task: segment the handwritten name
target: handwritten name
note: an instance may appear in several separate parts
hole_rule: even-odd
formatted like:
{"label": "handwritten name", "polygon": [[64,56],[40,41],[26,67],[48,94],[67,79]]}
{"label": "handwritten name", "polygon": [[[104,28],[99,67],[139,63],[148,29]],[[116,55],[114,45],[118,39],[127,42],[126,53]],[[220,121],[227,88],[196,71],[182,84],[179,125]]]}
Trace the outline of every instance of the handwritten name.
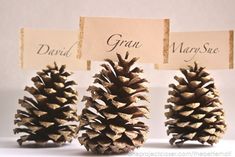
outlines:
{"label": "handwritten name", "polygon": [[60,49],[52,48],[50,45],[46,44],[39,44],[39,48],[37,49],[36,54],[41,55],[57,56],[59,56],[70,57],[72,53],[71,51],[75,46],[78,42],[73,43],[68,49],[65,49],[65,47]]}
{"label": "handwritten name", "polygon": [[128,40],[123,39],[123,35],[121,34],[112,34],[107,40],[107,45],[111,47],[107,52],[110,52],[114,50],[118,47],[134,48],[139,48],[143,45],[138,41]]}
{"label": "handwritten name", "polygon": [[182,42],[178,44],[175,42],[173,42],[170,46],[170,50],[172,47],[172,53],[179,53],[192,54],[189,58],[184,60],[186,62],[192,61],[199,53],[202,54],[215,54],[219,53],[219,48],[214,48],[210,47],[210,43],[208,42],[207,42],[203,44],[199,47],[195,47],[185,46],[184,42]]}

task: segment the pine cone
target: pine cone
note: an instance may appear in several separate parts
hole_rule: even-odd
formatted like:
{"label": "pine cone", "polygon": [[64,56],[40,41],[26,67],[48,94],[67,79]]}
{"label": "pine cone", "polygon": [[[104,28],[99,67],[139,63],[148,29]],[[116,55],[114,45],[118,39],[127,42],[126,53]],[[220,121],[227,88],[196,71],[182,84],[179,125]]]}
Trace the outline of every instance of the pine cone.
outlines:
{"label": "pine cone", "polygon": [[144,105],[137,104],[138,99],[139,100],[147,101],[147,97],[141,93],[148,92],[148,89],[143,84],[148,80],[140,78],[139,73],[143,73],[143,70],[137,67],[131,69],[131,67],[138,59],[134,58],[127,62],[128,56],[128,52],[124,60],[119,53],[117,56],[119,61],[116,65],[112,60],[106,59],[106,64],[100,65],[103,67],[102,71],[94,76],[94,83],[97,85],[90,86],[87,91],[91,91],[91,97],[84,96],[82,101],[85,101],[86,106],[82,111],[80,122],[79,131],[83,133],[79,138],[79,142],[86,147],[86,149],[96,153],[104,154],[119,153],[129,152],[135,148],[141,146],[145,141],[148,128],[140,119],[140,118],[148,116],[149,112],[148,108]]}
{"label": "pine cone", "polygon": [[35,87],[30,87],[26,86],[25,91],[29,92],[34,98],[30,98],[25,96],[23,99],[19,99],[19,104],[26,110],[17,110],[17,114],[15,114],[15,122],[19,127],[14,129],[14,134],[21,133],[26,133],[26,135],[21,136],[17,141],[21,146],[24,141],[34,141],[38,144],[44,144],[50,140],[58,144],[62,144],[66,142],[71,142],[77,133],[77,127],[76,123],[68,124],[68,122],[73,122],[78,121],[77,110],[77,92],[71,87],[77,84],[73,81],[67,81],[67,77],[71,75],[71,73],[65,71],[65,65],[62,65],[59,69],[55,62],[55,66],[48,66],[40,72],[37,72],[37,76],[33,77],[32,80],[34,83]]}
{"label": "pine cone", "polygon": [[184,76],[185,77],[181,77],[175,76],[174,79],[179,83],[178,85],[172,84],[168,86],[173,89],[168,94],[172,96],[168,100],[169,104],[164,107],[170,110],[165,113],[168,120],[164,125],[168,126],[167,135],[172,134],[172,138],[170,140],[171,145],[175,144],[178,146],[182,145],[186,141],[192,140],[197,141],[203,144],[208,143],[212,145],[215,143],[217,143],[223,133],[225,132],[226,126],[224,119],[224,112],[221,103],[219,99],[219,95],[215,87],[213,78],[205,71],[203,67],[198,67],[196,62],[194,67],[189,66],[189,69],[180,69]]}

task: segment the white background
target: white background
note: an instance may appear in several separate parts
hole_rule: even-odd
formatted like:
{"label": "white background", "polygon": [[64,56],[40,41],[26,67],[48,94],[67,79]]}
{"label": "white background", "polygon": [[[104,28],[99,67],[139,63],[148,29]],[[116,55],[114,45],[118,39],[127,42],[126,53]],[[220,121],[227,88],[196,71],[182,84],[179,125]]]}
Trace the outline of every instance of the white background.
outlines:
{"label": "white background", "polygon": [[[13,131],[14,126],[13,121],[16,110],[19,106],[17,102],[24,94],[23,90],[25,85],[31,84],[30,80],[36,71],[24,71],[19,68],[19,59],[18,55],[19,45],[19,28],[24,27],[59,29],[78,29],[79,23],[79,16],[109,16],[124,17],[147,18],[171,18],[171,31],[194,31],[217,30],[229,30],[235,28],[235,1],[231,0],[139,0],[48,0],[0,0],[0,92],[0,136],[13,136]],[[150,138],[167,138],[164,123],[164,107],[167,98],[168,84],[174,81],[173,76],[180,73],[177,71],[158,71],[153,69],[151,65],[144,65],[145,74],[150,82],[150,97],[151,119],[147,120],[150,126]],[[226,114],[226,119],[228,124],[228,128],[224,138],[227,139],[235,139],[235,125],[234,121],[235,107],[235,70],[215,70],[210,72],[215,79],[217,87],[220,91]],[[80,100],[85,90],[92,82],[92,76],[100,70],[99,64],[95,64],[92,71],[87,72],[78,70],[74,76],[79,85]],[[82,102],[78,104],[79,111],[83,106]]]}

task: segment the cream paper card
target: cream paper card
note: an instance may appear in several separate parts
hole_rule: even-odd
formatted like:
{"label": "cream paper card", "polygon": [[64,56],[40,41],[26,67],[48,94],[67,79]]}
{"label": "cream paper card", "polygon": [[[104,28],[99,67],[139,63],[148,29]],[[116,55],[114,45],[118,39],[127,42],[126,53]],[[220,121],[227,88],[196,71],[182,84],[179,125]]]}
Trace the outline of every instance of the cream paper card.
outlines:
{"label": "cream paper card", "polygon": [[107,58],[117,61],[116,53],[120,53],[124,56],[127,51],[128,51],[131,57],[140,57],[139,61],[145,63],[158,63],[167,62],[167,58],[169,39],[169,20],[167,19],[158,20],[154,19],[136,19],[120,18],[98,17],[80,17],[80,32],[79,36],[80,40],[78,54],[78,59],[91,60],[96,60],[101,61]]}
{"label": "cream paper card", "polygon": [[82,61],[77,59],[78,37],[79,32],[74,30],[54,30],[34,29],[22,28],[20,32],[20,55],[21,67],[24,69],[40,69],[44,68],[47,64],[53,64],[55,61],[59,65],[66,64],[67,68],[71,70],[79,70],[87,68],[87,61]]}
{"label": "cream paper card", "polygon": [[168,64],[164,64],[159,67],[161,69],[177,69],[191,65],[196,61],[202,66],[206,67],[210,69],[233,69],[233,31],[212,31],[208,32],[170,32],[170,40],[168,58]]}

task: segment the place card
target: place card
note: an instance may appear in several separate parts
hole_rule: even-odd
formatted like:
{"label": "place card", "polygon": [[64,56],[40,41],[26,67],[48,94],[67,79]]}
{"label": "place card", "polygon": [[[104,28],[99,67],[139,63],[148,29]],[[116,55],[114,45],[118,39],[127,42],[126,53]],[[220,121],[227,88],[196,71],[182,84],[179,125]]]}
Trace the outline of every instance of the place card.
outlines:
{"label": "place card", "polygon": [[23,69],[40,69],[44,68],[48,64],[52,65],[55,61],[59,65],[65,64],[68,69],[75,70],[85,70],[87,67],[87,61],[78,60],[77,58],[78,40],[78,36],[79,32],[75,30],[54,30],[40,29],[36,29],[22,28],[20,31],[20,64]]}
{"label": "place card", "polygon": [[131,57],[140,57],[139,62],[148,63],[153,63],[157,64],[162,62],[167,63],[168,50],[169,38],[169,19],[138,19],[122,18],[100,17],[80,17],[80,22],[79,47],[77,56],[79,59],[90,60],[102,61],[107,58],[117,61],[116,53],[119,53],[124,56],[127,51],[128,51]]}
{"label": "place card", "polygon": [[194,63],[192,62],[198,62],[202,66],[206,67],[210,69],[233,69],[234,64],[233,57],[233,51],[234,38],[233,31],[210,31],[206,32],[170,32],[170,40],[168,58],[168,63],[160,65],[159,69],[177,69],[185,67]]}

